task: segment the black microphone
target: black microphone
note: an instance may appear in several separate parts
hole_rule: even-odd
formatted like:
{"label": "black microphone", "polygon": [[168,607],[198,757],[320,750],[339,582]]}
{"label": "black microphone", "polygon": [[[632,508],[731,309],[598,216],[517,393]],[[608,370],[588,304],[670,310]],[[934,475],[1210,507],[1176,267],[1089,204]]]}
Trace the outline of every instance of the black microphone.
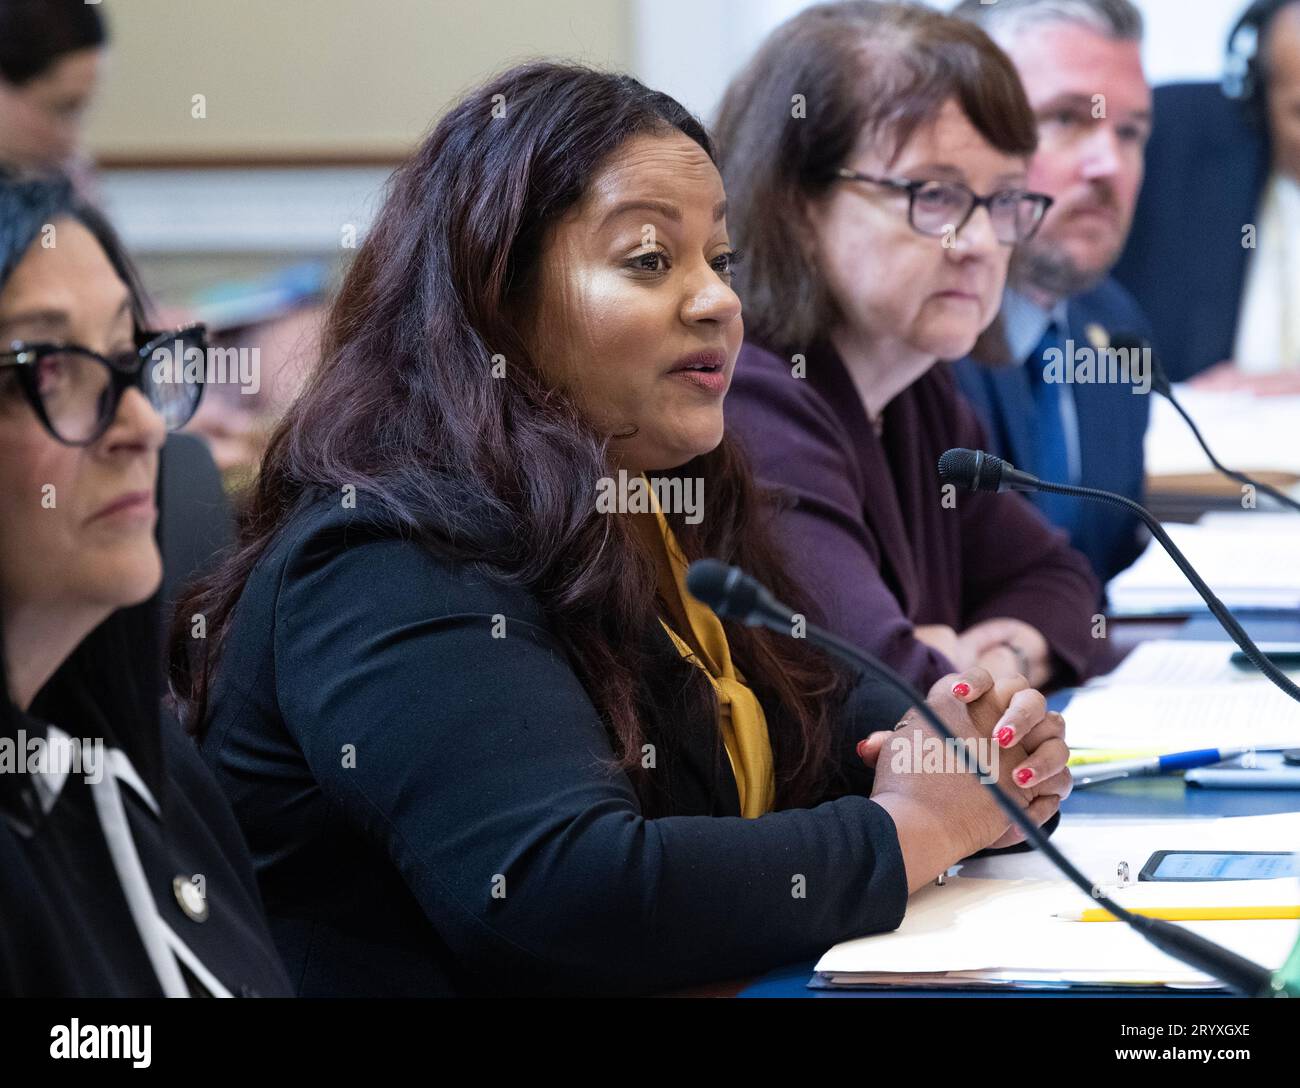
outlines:
{"label": "black microphone", "polygon": [[943,481],[971,491],[1041,491],[1090,499],[1120,506],[1134,513],[1143,521],[1206,603],[1214,617],[1253,664],[1280,689],[1295,700],[1300,701],[1300,688],[1268,658],[1262,652],[1223,603],[1216,596],[1168,535],[1157,519],[1142,506],[1124,496],[1099,489],[1048,482],[1015,468],[1002,459],[983,451],[955,448],[942,453],[938,465],[939,474]]}
{"label": "black microphone", "polygon": [[1148,340],[1136,334],[1122,333],[1112,337],[1111,348],[1133,352],[1146,352],[1151,365],[1152,387],[1168,401],[1188,425],[1194,437],[1216,471],[1235,482],[1249,486],[1268,495],[1278,502],[1300,513],[1300,503],[1279,489],[1257,480],[1242,472],[1230,469],[1221,464],[1209,447],[1196,423],[1174,395],[1172,385],[1156,353]]}
{"label": "black microphone", "polygon": [[[1273,984],[1273,972],[1192,932],[1160,919],[1136,914],[1120,906],[1089,882],[1024,812],[1013,797],[1004,792],[997,781],[984,781],[1010,819],[1024,832],[1026,839],[1045,855],[1092,903],[1103,907],[1165,953],[1216,978],[1235,991],[1246,996],[1278,996]],[[748,626],[761,626],[793,639],[795,612],[775,599],[769,591],[745,572],[714,559],[704,559],[691,563],[687,577],[688,591],[722,618],[731,619]],[[852,666],[874,674],[912,702],[918,712],[941,737],[957,743],[955,735],[912,685],[878,659],[814,624],[804,624],[807,639]],[[967,770],[983,778],[977,767]]]}
{"label": "black microphone", "polygon": [[939,463],[939,473],[943,480],[971,491],[1005,492],[1011,490],[1031,492],[1039,489],[1041,483],[1037,477],[1017,469],[1001,458],[981,450],[953,448],[942,454]]}

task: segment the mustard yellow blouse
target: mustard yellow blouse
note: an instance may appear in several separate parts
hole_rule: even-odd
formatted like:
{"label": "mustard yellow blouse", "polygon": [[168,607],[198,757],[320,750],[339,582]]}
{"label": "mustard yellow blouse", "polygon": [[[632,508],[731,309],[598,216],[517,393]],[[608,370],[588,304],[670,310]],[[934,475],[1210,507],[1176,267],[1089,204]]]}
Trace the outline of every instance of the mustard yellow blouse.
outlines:
{"label": "mustard yellow blouse", "polygon": [[673,584],[660,586],[663,594],[676,593],[681,602],[694,637],[703,652],[703,659],[667,622],[662,623],[682,657],[703,670],[712,683],[719,702],[719,726],[737,785],[742,817],[755,818],[771,811],[776,801],[772,750],[764,712],[756,696],[733,664],[723,626],[712,610],[695,599],[686,588],[687,561],[650,487],[651,500],[663,541]]}

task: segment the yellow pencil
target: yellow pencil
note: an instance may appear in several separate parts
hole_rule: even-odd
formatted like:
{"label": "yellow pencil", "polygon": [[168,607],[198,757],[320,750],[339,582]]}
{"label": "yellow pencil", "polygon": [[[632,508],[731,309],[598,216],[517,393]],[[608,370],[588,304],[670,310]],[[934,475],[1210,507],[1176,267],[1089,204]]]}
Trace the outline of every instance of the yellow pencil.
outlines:
{"label": "yellow pencil", "polygon": [[[1212,907],[1156,907],[1132,908],[1130,913],[1170,921],[1247,920],[1279,920],[1300,919],[1300,905],[1274,905],[1268,906]],[[1108,922],[1117,920],[1113,914],[1104,908],[1093,908],[1081,911],[1059,913],[1053,916],[1064,920],[1087,922]]]}
{"label": "yellow pencil", "polygon": [[1170,749],[1164,748],[1149,748],[1147,749],[1084,749],[1074,750],[1068,760],[1068,766],[1075,766],[1106,762],[1120,761],[1164,754]]}

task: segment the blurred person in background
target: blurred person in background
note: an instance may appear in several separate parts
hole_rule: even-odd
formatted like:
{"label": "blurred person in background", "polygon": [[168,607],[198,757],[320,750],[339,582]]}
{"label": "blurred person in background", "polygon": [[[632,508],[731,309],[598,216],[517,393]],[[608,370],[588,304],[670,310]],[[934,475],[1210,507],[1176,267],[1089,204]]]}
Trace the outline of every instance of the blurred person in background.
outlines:
{"label": "blurred person in background", "polygon": [[[101,5],[75,0],[0,0],[0,168],[18,176],[60,173],[72,179],[81,197],[98,205],[100,194],[90,156],[82,149],[85,116],[101,84],[108,57],[108,33]],[[271,428],[298,390],[306,360],[315,356],[323,311],[314,298],[240,330],[224,332],[225,347],[258,349],[260,393],[249,395],[232,386],[212,386],[189,430],[207,441],[216,463],[234,484],[252,472]],[[185,324],[199,316],[187,299],[172,299],[160,311],[172,324]],[[145,73],[122,71],[122,80],[148,78]]]}
{"label": "blurred person in background", "polygon": [[1198,82],[1162,86],[1155,91],[1155,133],[1147,152],[1147,184],[1138,205],[1132,236],[1116,272],[1150,314],[1171,377],[1206,389],[1247,390],[1260,394],[1300,394],[1300,0],[1259,0],[1247,7],[1229,35],[1223,83]]}
{"label": "blurred person in background", "polygon": [[[998,320],[955,369],[960,385],[988,427],[992,452],[1042,479],[1108,489],[1141,503],[1145,484],[1144,441],[1150,413],[1150,384],[1140,357],[1124,369],[1098,365],[1079,371],[1065,362],[1106,350],[1119,335],[1152,339],[1150,323],[1132,297],[1109,274],[1125,244],[1143,179],[1143,154],[1151,129],[1151,92],[1140,60],[1144,20],[1130,0],[1002,0],[994,6],[964,0],[953,13],[983,27],[1015,63],[1036,119],[1040,142],[1029,166],[1028,185],[1055,198],[1038,233],[1016,249]],[[1123,509],[1036,491],[1030,498],[1088,559],[1102,586],[1137,559],[1147,539],[1139,519]]]}
{"label": "blurred person in background", "polygon": [[89,169],[81,150],[83,118],[97,88],[105,61],[107,34],[99,6],[80,0],[0,0],[0,166],[17,173],[63,172],[72,178],[84,195],[89,188]]}

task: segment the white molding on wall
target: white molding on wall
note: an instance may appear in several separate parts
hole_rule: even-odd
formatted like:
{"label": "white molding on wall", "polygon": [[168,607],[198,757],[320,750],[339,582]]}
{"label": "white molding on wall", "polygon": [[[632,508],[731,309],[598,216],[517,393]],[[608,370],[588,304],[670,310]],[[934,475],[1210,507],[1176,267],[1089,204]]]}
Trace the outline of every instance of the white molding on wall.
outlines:
{"label": "white molding on wall", "polygon": [[[110,170],[100,176],[103,203],[133,252],[144,254],[197,253],[303,253],[324,255],[338,252],[343,224],[355,224],[360,239],[377,211],[389,170],[385,167],[249,168],[240,169]],[[773,27],[807,5],[805,0],[631,0],[635,71],[644,83],[672,94],[710,124],[727,83]],[[1196,16],[1189,19],[1188,0],[1137,0],[1148,19],[1147,66],[1154,81],[1218,78],[1224,38],[1245,0],[1194,0]]]}
{"label": "white molding on wall", "polygon": [[113,170],[102,173],[97,180],[104,209],[123,237],[128,249],[135,254],[270,253],[335,254],[342,248],[344,226],[355,225],[357,242],[363,238],[379,208],[390,168],[364,167],[196,169]]}

